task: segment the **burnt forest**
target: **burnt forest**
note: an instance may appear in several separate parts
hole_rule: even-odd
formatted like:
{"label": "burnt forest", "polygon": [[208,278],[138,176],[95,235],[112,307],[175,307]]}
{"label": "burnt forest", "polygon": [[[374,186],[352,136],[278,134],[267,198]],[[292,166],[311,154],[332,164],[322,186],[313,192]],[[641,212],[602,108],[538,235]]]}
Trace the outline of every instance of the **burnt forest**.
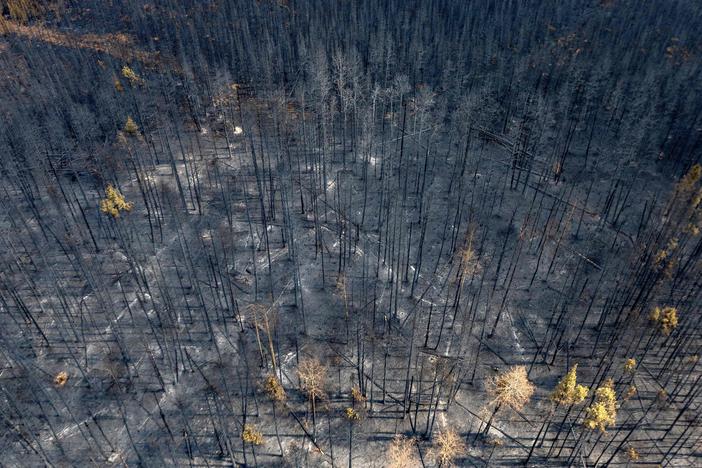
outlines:
{"label": "burnt forest", "polygon": [[702,467],[702,4],[699,0],[0,0],[0,467],[427,467]]}

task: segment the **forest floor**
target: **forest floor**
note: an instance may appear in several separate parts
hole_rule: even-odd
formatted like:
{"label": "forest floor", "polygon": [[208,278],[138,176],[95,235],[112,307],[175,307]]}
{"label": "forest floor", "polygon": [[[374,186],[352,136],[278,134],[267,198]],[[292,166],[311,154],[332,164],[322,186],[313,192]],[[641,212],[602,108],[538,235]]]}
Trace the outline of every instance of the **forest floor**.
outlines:
{"label": "forest floor", "polygon": [[[509,143],[516,136],[474,132],[461,177],[456,177],[462,152],[448,135],[432,135],[429,128],[403,134],[393,127],[384,142],[365,156],[343,148],[341,141],[322,149],[327,160],[326,193],[316,193],[318,175],[301,145],[287,144],[292,160],[303,161],[301,169],[281,169],[280,143],[246,133],[230,139],[193,131],[179,143],[148,135],[159,161],[121,174],[120,190],[136,207],[114,221],[97,213],[99,192],[88,190],[66,216],[79,217],[79,205],[103,244],[108,240],[113,246],[87,255],[74,247],[90,243],[85,237],[58,239],[64,251],[35,252],[26,238],[11,240],[16,250],[4,253],[18,262],[34,262],[30,279],[19,269],[2,281],[16,285],[16,342],[34,340],[17,349],[15,359],[31,359],[46,381],[6,367],[0,377],[20,402],[35,403],[36,418],[50,406],[56,409],[37,437],[46,442],[60,440],[66,460],[87,459],[100,465],[99,453],[115,464],[174,462],[213,466],[233,464],[329,466],[347,465],[350,448],[355,466],[385,466],[386,445],[398,433],[418,436],[417,454],[425,462],[430,441],[421,436],[455,427],[464,436],[469,449],[460,462],[464,466],[519,465],[526,459],[545,415],[554,410],[560,415],[532,460],[541,465],[556,433],[560,435],[552,451],[563,455],[550,463],[560,466],[576,444],[583,444],[581,464],[626,463],[626,454],[611,452],[623,440],[654,460],[671,448],[659,445],[661,421],[674,422],[684,401],[667,402],[661,390],[678,384],[664,377],[665,355],[652,351],[633,375],[622,373],[623,360],[610,366],[620,389],[634,383],[637,393],[621,403],[618,432],[601,434],[581,428],[582,408],[554,408],[547,396],[572,364],[578,362],[581,380],[591,381],[599,374],[609,344],[599,325],[603,314],[585,315],[584,309],[604,310],[600,299],[627,279],[616,275],[634,258],[640,219],[651,215],[646,203],[673,183],[658,176],[655,167],[613,167],[606,155],[593,153],[580,170],[566,168],[558,181],[549,175],[548,157],[539,158],[515,180]],[[482,432],[489,417],[485,380],[511,365],[526,365],[538,391],[522,412],[499,411],[486,435]],[[313,356],[327,366],[326,395],[314,406],[298,388],[297,363]],[[260,385],[271,371],[279,375],[288,397],[284,404],[271,403]],[[471,272],[460,274],[456,253],[467,240],[457,234],[468,229],[475,253]],[[264,434],[264,444],[242,450],[238,431],[251,422]],[[60,369],[72,376],[60,393],[53,391],[52,378]],[[38,242],[54,234],[35,224],[25,227]],[[162,208],[180,204],[180,184],[188,211],[172,216]],[[405,239],[423,236],[424,264],[416,264],[417,244]],[[428,138],[442,141],[424,165]],[[147,207],[143,193],[150,187],[161,199]],[[79,182],[64,180],[67,192],[82,193]],[[359,385],[367,401],[353,401],[351,389]],[[251,148],[258,150],[262,169],[252,167]],[[94,446],[69,443],[89,433]],[[360,412],[358,422],[344,417],[349,406]],[[694,462],[679,456],[671,465],[689,466]],[[41,345],[42,335],[63,347]],[[635,173],[646,184],[625,183]],[[270,344],[261,318],[272,328]],[[420,217],[426,217],[427,232],[420,232]],[[660,402],[658,411],[647,410],[653,400]],[[256,170],[283,177],[257,177]],[[11,458],[2,462],[20,465],[23,460]],[[33,324],[21,307],[32,309]],[[639,429],[630,437],[634,421]]]}

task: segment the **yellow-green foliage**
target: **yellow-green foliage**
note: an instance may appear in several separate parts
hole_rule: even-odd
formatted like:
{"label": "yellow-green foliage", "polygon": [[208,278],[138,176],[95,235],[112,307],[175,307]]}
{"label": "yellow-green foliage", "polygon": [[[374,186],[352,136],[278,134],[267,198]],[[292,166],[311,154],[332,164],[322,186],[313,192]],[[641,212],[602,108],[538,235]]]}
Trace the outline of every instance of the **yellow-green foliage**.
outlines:
{"label": "yellow-green foliage", "polygon": [[635,371],[637,363],[636,359],[632,358],[628,358],[625,363],[624,366],[624,371],[628,373],[632,373]]}
{"label": "yellow-green foliage", "polygon": [[552,400],[560,404],[577,404],[582,402],[586,398],[589,391],[587,387],[577,384],[577,364],[575,363],[565,376],[561,379],[551,395]]}
{"label": "yellow-green foliage", "polygon": [[127,78],[130,82],[133,85],[138,84],[142,82],[142,80],[133,69],[126,65],[124,65],[121,71],[123,77]]}
{"label": "yellow-green foliage", "polygon": [[627,400],[631,398],[636,395],[637,391],[637,390],[636,386],[632,385],[630,385],[627,389],[622,398],[623,400]]}
{"label": "yellow-green foliage", "polygon": [[591,406],[587,408],[584,423],[586,427],[593,430],[597,429],[604,432],[606,428],[615,424],[617,411],[616,394],[613,381],[608,378],[595,392],[595,400]]}
{"label": "yellow-green foliage", "polygon": [[656,307],[653,309],[649,317],[651,321],[655,323],[661,330],[664,335],[668,336],[678,325],[677,309],[673,307],[667,306],[662,308]]}
{"label": "yellow-green foliage", "polygon": [[284,401],[286,398],[286,394],[284,389],[277,377],[273,374],[269,374],[266,378],[264,384],[264,389],[266,393],[272,400],[277,401]]}
{"label": "yellow-green foliage", "polygon": [[355,409],[351,407],[347,407],[346,409],[345,407],[345,414],[346,418],[350,421],[356,421],[360,420],[360,415]]}
{"label": "yellow-green foliage", "polygon": [[60,371],[54,378],[54,382],[57,386],[62,387],[67,383],[69,377],[67,372],[65,371]]}
{"label": "yellow-green foliage", "polygon": [[122,194],[115,188],[111,185],[108,185],[106,189],[106,197],[100,201],[100,210],[104,213],[108,214],[114,217],[118,217],[122,211],[131,211],[134,205],[130,202],[127,202]]}
{"label": "yellow-green foliage", "polygon": [[241,435],[242,441],[250,443],[254,445],[262,445],[264,441],[262,433],[255,428],[252,424],[245,424]]}
{"label": "yellow-green foliage", "polygon": [[668,242],[665,248],[658,251],[654,257],[654,266],[660,266],[677,248],[679,242],[677,238],[671,238]]}
{"label": "yellow-green foliage", "polygon": [[678,185],[678,190],[685,192],[691,191],[702,176],[702,166],[699,164],[694,164],[686,174],[680,181]]}
{"label": "yellow-green foliage", "polygon": [[124,132],[130,135],[137,135],[139,131],[139,127],[138,126],[131,117],[132,116],[128,116],[124,126]]}
{"label": "yellow-green foliage", "polygon": [[627,448],[627,456],[630,461],[637,461],[641,458],[637,450],[632,446],[631,446]]}
{"label": "yellow-green foliage", "polygon": [[695,236],[699,235],[702,230],[702,210],[698,210],[702,203],[702,187],[698,186],[702,178],[702,166],[696,163],[681,179],[677,184],[676,191],[677,206],[675,208],[677,214],[680,218],[679,224],[684,226],[681,232]]}
{"label": "yellow-green foliage", "polygon": [[354,385],[351,390],[351,394],[353,401],[360,403],[364,403],[367,399],[363,394],[360,389],[357,385]]}

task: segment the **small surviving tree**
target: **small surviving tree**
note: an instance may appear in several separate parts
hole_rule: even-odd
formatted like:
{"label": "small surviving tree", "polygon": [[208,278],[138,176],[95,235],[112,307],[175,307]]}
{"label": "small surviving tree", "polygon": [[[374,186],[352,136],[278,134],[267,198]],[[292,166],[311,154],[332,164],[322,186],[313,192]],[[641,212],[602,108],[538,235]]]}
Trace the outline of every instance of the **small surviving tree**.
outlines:
{"label": "small surviving tree", "polygon": [[637,451],[635,447],[631,446],[629,446],[626,451],[628,460],[632,462],[637,462],[640,458],[639,452]]}
{"label": "small surviving tree", "polygon": [[388,468],[410,468],[420,465],[416,455],[416,443],[415,439],[408,438],[402,435],[396,434],[389,447],[386,455]]}
{"label": "small surviving tree", "polygon": [[529,381],[527,371],[525,366],[513,366],[506,371],[488,380],[487,385],[488,393],[491,399],[488,404],[493,410],[485,429],[484,433],[488,435],[492,420],[499,410],[503,407],[511,408],[512,410],[519,411],[529,402],[535,390],[535,386]]}
{"label": "small surviving tree", "polygon": [[430,450],[428,454],[429,458],[436,462],[439,467],[451,467],[455,466],[455,460],[461,456],[466,451],[466,447],[460,435],[454,429],[450,428],[439,433],[435,441],[434,445]]}
{"label": "small surviving tree", "polygon": [[351,395],[352,401],[355,405],[356,403],[360,404],[364,404],[367,400],[366,396],[363,393],[358,385],[354,385],[351,389]]}
{"label": "small surviving tree", "polygon": [[143,79],[130,67],[125,64],[122,68],[121,73],[124,78],[128,79],[132,86],[143,83]]}
{"label": "small surviving tree", "polygon": [[625,373],[629,374],[633,374],[634,373],[636,369],[637,363],[636,359],[632,358],[628,358],[625,362],[623,368]]}
{"label": "small surviving tree", "polygon": [[353,452],[353,430],[354,424],[359,423],[362,418],[360,412],[352,407],[346,407],[344,410],[344,416],[349,424],[349,430],[348,447],[349,453],[348,464],[349,468],[353,467],[352,466]]}
{"label": "small surviving tree", "polygon": [[667,337],[678,325],[677,309],[674,307],[667,306],[662,308],[658,307],[655,307],[650,314],[649,318],[661,331]]}
{"label": "small surviving tree", "polygon": [[278,378],[273,374],[269,374],[265,379],[263,387],[265,392],[272,401],[279,402],[283,402],[287,397],[284,389]]}
{"label": "small surviving tree", "polygon": [[[542,444],[545,439],[549,429],[551,417],[556,408],[562,405],[569,407],[564,417],[563,422],[567,420],[568,416],[573,405],[582,403],[588,395],[589,391],[587,387],[577,383],[577,369],[578,365],[576,362],[566,374],[558,383],[550,395],[550,400],[555,403],[555,407],[551,407],[548,417],[546,417],[530,449],[526,462],[528,464],[540,439],[543,435]],[[560,435],[561,428],[555,436],[556,441]]]}
{"label": "small surviving tree", "polygon": [[100,201],[100,210],[104,213],[111,215],[113,217],[119,217],[120,213],[126,211],[131,211],[134,205],[130,202],[127,202],[121,192],[111,185],[108,185],[105,191],[106,197]]}
{"label": "small surviving tree", "polygon": [[124,92],[124,88],[120,80],[115,76],[113,80],[114,87],[117,92],[122,93]]}
{"label": "small surviving tree", "polygon": [[261,432],[257,430],[255,426],[251,424],[245,424],[241,436],[243,441],[249,443],[253,445],[262,445],[264,441],[263,436]]}
{"label": "small surviving tree", "polygon": [[588,388],[577,383],[577,364],[574,364],[565,376],[559,382],[550,396],[551,400],[560,405],[571,405],[581,403],[586,398],[589,391]]}
{"label": "small surviving tree", "polygon": [[[353,430],[354,424],[360,422],[363,418],[363,408],[362,404],[367,400],[358,386],[353,386],[351,390],[351,406],[345,408],[344,415],[349,423],[349,437],[348,441],[349,449],[349,468],[352,464],[353,442]],[[357,409],[355,404],[360,404],[361,406]]]}
{"label": "small surviving tree", "polygon": [[636,386],[632,384],[628,386],[625,392],[623,394],[621,399],[625,401],[630,399],[637,394],[637,390]]}
{"label": "small surviving tree", "polygon": [[129,135],[134,136],[138,135],[139,131],[139,127],[138,126],[134,121],[131,116],[128,116],[123,128],[124,132]]}
{"label": "small surviving tree", "polygon": [[325,385],[327,370],[317,358],[309,358],[300,362],[298,369],[299,387],[308,397],[312,408],[313,428],[316,427],[316,400],[326,398]]}
{"label": "small surviving tree", "polygon": [[251,444],[251,448],[254,458],[254,462],[257,466],[255,447],[263,444],[264,442],[263,434],[252,424],[246,423],[243,427],[241,438],[244,443],[244,453],[245,451],[245,444],[247,443]]}
{"label": "small surviving tree", "polygon": [[67,382],[69,377],[67,372],[66,371],[62,371],[58,373],[57,373],[55,377],[54,378],[54,383],[59,387],[63,387]]}
{"label": "small surviving tree", "polygon": [[287,398],[285,390],[276,375],[271,373],[265,377],[263,384],[263,390],[269,398],[271,400],[275,431],[277,440],[281,454],[283,453],[283,449],[278,428],[278,419],[276,410],[276,406],[283,404]]}
{"label": "small surviving tree", "polygon": [[353,408],[352,407],[348,407],[344,409],[344,414],[346,418],[346,419],[352,422],[360,421],[361,420],[361,416],[359,412]]}
{"label": "small surviving tree", "polygon": [[606,428],[615,424],[616,420],[617,410],[616,393],[614,389],[614,383],[612,379],[607,379],[601,386],[596,389],[594,403],[587,408],[585,419],[583,423],[587,428],[592,430],[597,429],[604,433]]}

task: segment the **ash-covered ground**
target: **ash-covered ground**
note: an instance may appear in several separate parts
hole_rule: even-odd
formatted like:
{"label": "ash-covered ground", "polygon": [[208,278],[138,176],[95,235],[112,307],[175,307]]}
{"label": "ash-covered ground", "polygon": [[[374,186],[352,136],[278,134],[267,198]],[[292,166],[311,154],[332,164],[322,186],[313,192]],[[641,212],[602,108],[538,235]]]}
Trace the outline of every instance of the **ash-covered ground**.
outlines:
{"label": "ash-covered ground", "polygon": [[[189,131],[178,143],[150,135],[125,136],[118,188],[134,208],[114,218],[98,210],[103,194],[87,188],[79,176],[47,174],[47,194],[32,202],[42,208],[42,223],[30,223],[25,214],[32,209],[15,193],[4,219],[5,235],[3,311],[6,315],[2,384],[8,428],[4,462],[11,465],[96,463],[160,465],[332,465],[387,466],[388,447],[396,433],[416,438],[417,461],[431,455],[432,436],[452,428],[464,437],[467,450],[456,459],[462,464],[522,464],[540,435],[530,461],[562,465],[575,453],[586,463],[620,461],[626,454],[612,450],[623,442],[645,457],[663,454],[683,432],[672,422],[694,417],[693,408],[661,397],[661,390],[677,388],[681,395],[690,395],[696,379],[683,371],[697,368],[694,344],[663,336],[644,319],[628,317],[637,308],[621,308],[637,286],[641,244],[664,218],[658,194],[676,183],[633,160],[616,166],[597,150],[571,161],[574,168],[555,175],[545,157],[531,154],[528,168],[514,164],[517,133],[497,135],[475,126],[453,136],[427,126],[416,112],[386,119],[382,143],[351,151],[334,139],[322,148],[303,146],[302,138],[314,139],[302,109],[290,109],[278,121],[264,117],[271,102],[248,95],[230,106],[242,107],[232,135],[206,128]],[[548,395],[574,362],[582,383],[613,376],[620,396],[635,385],[635,394],[620,398],[616,427],[603,433],[583,428],[584,405],[557,408]],[[525,365],[537,392],[520,411],[503,409],[493,415],[485,381],[513,365]],[[313,403],[300,384],[299,364],[312,358],[322,364],[322,392]],[[278,402],[266,392],[266,377],[278,378],[287,397]],[[245,444],[240,436],[246,423],[262,433],[262,445]],[[664,274],[657,288],[684,304],[682,298]],[[280,129],[279,139],[264,138],[265,127]],[[636,370],[625,371],[625,359],[638,356]],[[65,384],[53,381],[58,372],[67,372]],[[674,459],[682,465],[692,463],[684,453]],[[683,347],[675,357],[667,349],[671,345]]]}
{"label": "ash-covered ground", "polygon": [[659,5],[630,2],[496,2],[338,2],[337,8],[301,0],[294,2],[112,2],[61,3],[1,2],[0,105],[0,466],[373,466],[695,466],[700,464],[700,344],[702,189],[700,106],[700,12],[682,0]]}

